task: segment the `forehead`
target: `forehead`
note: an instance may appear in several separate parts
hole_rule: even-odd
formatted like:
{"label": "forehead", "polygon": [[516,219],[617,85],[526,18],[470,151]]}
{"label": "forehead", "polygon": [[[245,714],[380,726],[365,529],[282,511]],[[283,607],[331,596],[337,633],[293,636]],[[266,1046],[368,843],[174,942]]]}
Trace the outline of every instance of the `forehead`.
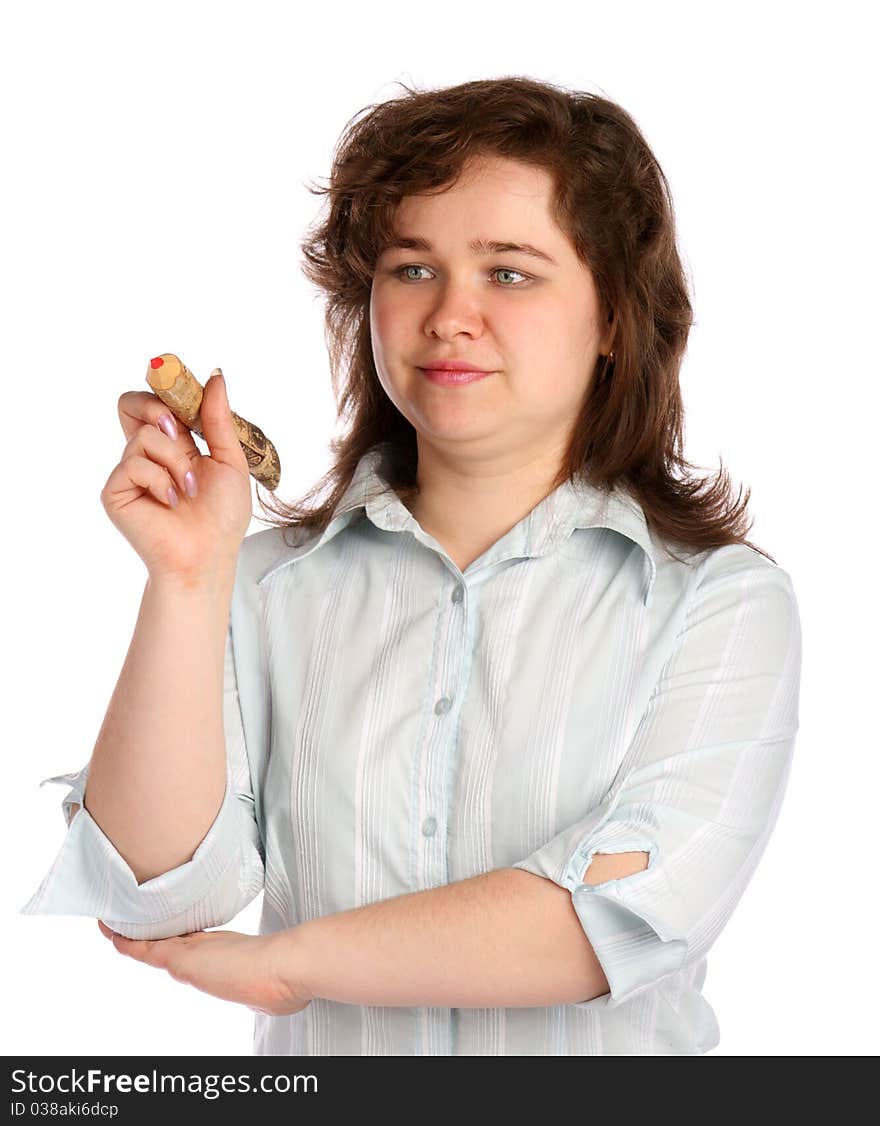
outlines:
{"label": "forehead", "polygon": [[428,192],[409,195],[403,198],[398,205],[396,214],[402,217],[410,213],[428,209],[439,210],[463,206],[475,208],[482,204],[489,208],[502,207],[513,210],[526,210],[550,220],[550,205],[554,190],[554,179],[547,170],[521,161],[497,157],[473,157],[466,163],[455,180]]}
{"label": "forehead", "polygon": [[555,185],[553,178],[545,169],[514,160],[486,157],[469,161],[455,181],[428,192],[403,197],[393,213],[389,238],[383,243],[383,250],[400,249],[433,250],[437,244],[452,239],[466,240],[468,248],[476,254],[520,251],[556,264],[556,258],[565,252],[568,240],[555,221],[551,210]]}

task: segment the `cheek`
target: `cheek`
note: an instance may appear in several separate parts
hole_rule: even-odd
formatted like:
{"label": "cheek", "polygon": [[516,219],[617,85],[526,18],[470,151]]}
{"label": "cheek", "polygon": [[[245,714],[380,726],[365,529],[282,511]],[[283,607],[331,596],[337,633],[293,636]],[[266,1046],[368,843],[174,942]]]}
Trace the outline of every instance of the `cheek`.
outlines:
{"label": "cheek", "polygon": [[534,417],[557,418],[568,415],[579,407],[586,389],[588,374],[583,370],[548,354],[544,348],[541,354],[531,365],[520,366],[510,382],[511,391],[529,415]]}
{"label": "cheek", "polygon": [[384,314],[383,303],[374,290],[371,296],[369,311],[369,319],[371,334],[374,340],[384,333]]}
{"label": "cheek", "polygon": [[380,372],[389,366],[400,347],[400,333],[397,325],[399,320],[388,302],[374,297],[370,305],[370,327],[373,355]]}
{"label": "cheek", "polygon": [[375,287],[371,296],[370,311],[370,326],[373,334],[390,340],[400,336],[406,324],[411,318],[401,303],[390,298],[383,285]]}
{"label": "cheek", "polygon": [[530,356],[539,353],[552,356],[565,350],[567,341],[573,330],[571,312],[555,301],[540,301],[530,294],[531,300],[521,302],[510,300],[495,308],[486,323],[498,336],[509,342],[519,352]]}

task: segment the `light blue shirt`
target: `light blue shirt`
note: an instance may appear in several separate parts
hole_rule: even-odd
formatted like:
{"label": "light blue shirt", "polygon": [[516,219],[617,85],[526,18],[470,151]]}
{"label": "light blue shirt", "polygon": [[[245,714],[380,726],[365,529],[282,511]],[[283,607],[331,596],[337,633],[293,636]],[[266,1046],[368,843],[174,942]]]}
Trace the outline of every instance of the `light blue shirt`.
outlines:
{"label": "light blue shirt", "polygon": [[[272,527],[244,538],[239,554],[227,639],[223,712],[228,764],[227,790],[219,813],[191,860],[138,886],[132,871],[84,807],[69,821],[71,803],[83,804],[88,768],[44,780],[70,786],[61,806],[70,827],[55,861],[22,914],[91,915],[131,938],[159,938],[227,924],[263,890],[260,933],[273,933],[309,919],[507,867],[522,868],[564,887],[609,982],[611,992],[577,1003],[537,1007],[461,1008],[360,1006],[319,999],[292,1016],[254,1015],[256,1055],[514,1055],[703,1054],[720,1042],[716,1013],[702,994],[707,953],[736,907],[767,845],[786,789],[798,723],[801,652],[800,617],[788,572],[741,543],[674,558],[647,525],[640,505],[618,486],[608,495],[582,482],[559,486],[462,572],[439,543],[423,530],[381,475],[381,445],[366,454],[324,534]],[[594,887],[582,881],[594,852],[648,851],[647,869]]]}

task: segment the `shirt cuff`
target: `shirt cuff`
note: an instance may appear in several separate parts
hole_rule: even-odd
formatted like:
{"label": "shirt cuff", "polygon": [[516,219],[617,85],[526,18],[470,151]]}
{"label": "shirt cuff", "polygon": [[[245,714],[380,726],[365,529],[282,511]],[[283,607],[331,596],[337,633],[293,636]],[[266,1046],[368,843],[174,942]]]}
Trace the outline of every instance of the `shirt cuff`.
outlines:
{"label": "shirt cuff", "polygon": [[[608,981],[609,991],[594,998],[572,1003],[575,1008],[615,1008],[656,985],[658,981],[682,969],[688,950],[686,938],[670,932],[662,920],[647,913],[643,906],[636,909],[627,900],[644,882],[656,880],[657,843],[642,832],[633,834],[632,827],[606,821],[597,813],[595,826],[567,859],[559,856],[559,847],[564,845],[564,836],[553,840],[527,858],[511,865],[549,879],[570,892],[574,910]],[[594,885],[586,884],[582,878],[595,853],[617,853],[645,851],[649,856],[647,868],[633,874]]]}
{"label": "shirt cuff", "polygon": [[[85,808],[83,796],[88,767],[77,773],[53,777],[40,782],[66,782],[72,786],[61,805],[69,826],[62,847],[34,895],[18,912],[25,915],[47,914],[78,915],[99,918],[128,938],[163,938],[221,925],[233,917],[262,889],[264,868],[256,821],[236,794],[229,777],[220,811],[190,860],[139,885],[130,867]],[[72,803],[81,805],[71,820]]]}

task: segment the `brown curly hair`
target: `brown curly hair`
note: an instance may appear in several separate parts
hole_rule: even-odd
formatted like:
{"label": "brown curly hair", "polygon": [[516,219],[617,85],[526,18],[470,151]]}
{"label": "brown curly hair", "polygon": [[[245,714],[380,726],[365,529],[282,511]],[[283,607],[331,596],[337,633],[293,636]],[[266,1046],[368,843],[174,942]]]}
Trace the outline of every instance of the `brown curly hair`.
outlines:
{"label": "brown curly hair", "polygon": [[368,107],[351,117],[337,143],[328,187],[309,186],[310,193],[329,196],[327,212],[310,227],[302,244],[305,277],[326,297],[325,328],[337,414],[345,429],[329,442],[333,466],[300,501],[292,505],[257,497],[270,525],[324,531],[362,456],[376,443],[388,444],[387,480],[405,504],[418,494],[416,431],[381,388],[373,358],[369,312],[374,266],[386,241],[394,235],[394,210],[404,196],[452,186],[470,158],[488,155],[517,159],[550,172],[554,183],[553,216],[593,275],[603,315],[615,323],[612,360],[601,354],[554,487],[581,474],[602,491],[620,483],[640,503],[649,525],[662,540],[694,552],[741,542],[776,562],[771,555],[744,538],[752,524],[746,512],[751,490],[734,504],[723,464],[714,480],[687,477],[693,466],[683,458],[683,406],[679,374],[692,319],[692,307],[677,246],[673,205],[666,177],[633,118],[615,102],[591,93],[564,88],[528,77],[507,76],[423,91],[399,82],[406,94]]}

